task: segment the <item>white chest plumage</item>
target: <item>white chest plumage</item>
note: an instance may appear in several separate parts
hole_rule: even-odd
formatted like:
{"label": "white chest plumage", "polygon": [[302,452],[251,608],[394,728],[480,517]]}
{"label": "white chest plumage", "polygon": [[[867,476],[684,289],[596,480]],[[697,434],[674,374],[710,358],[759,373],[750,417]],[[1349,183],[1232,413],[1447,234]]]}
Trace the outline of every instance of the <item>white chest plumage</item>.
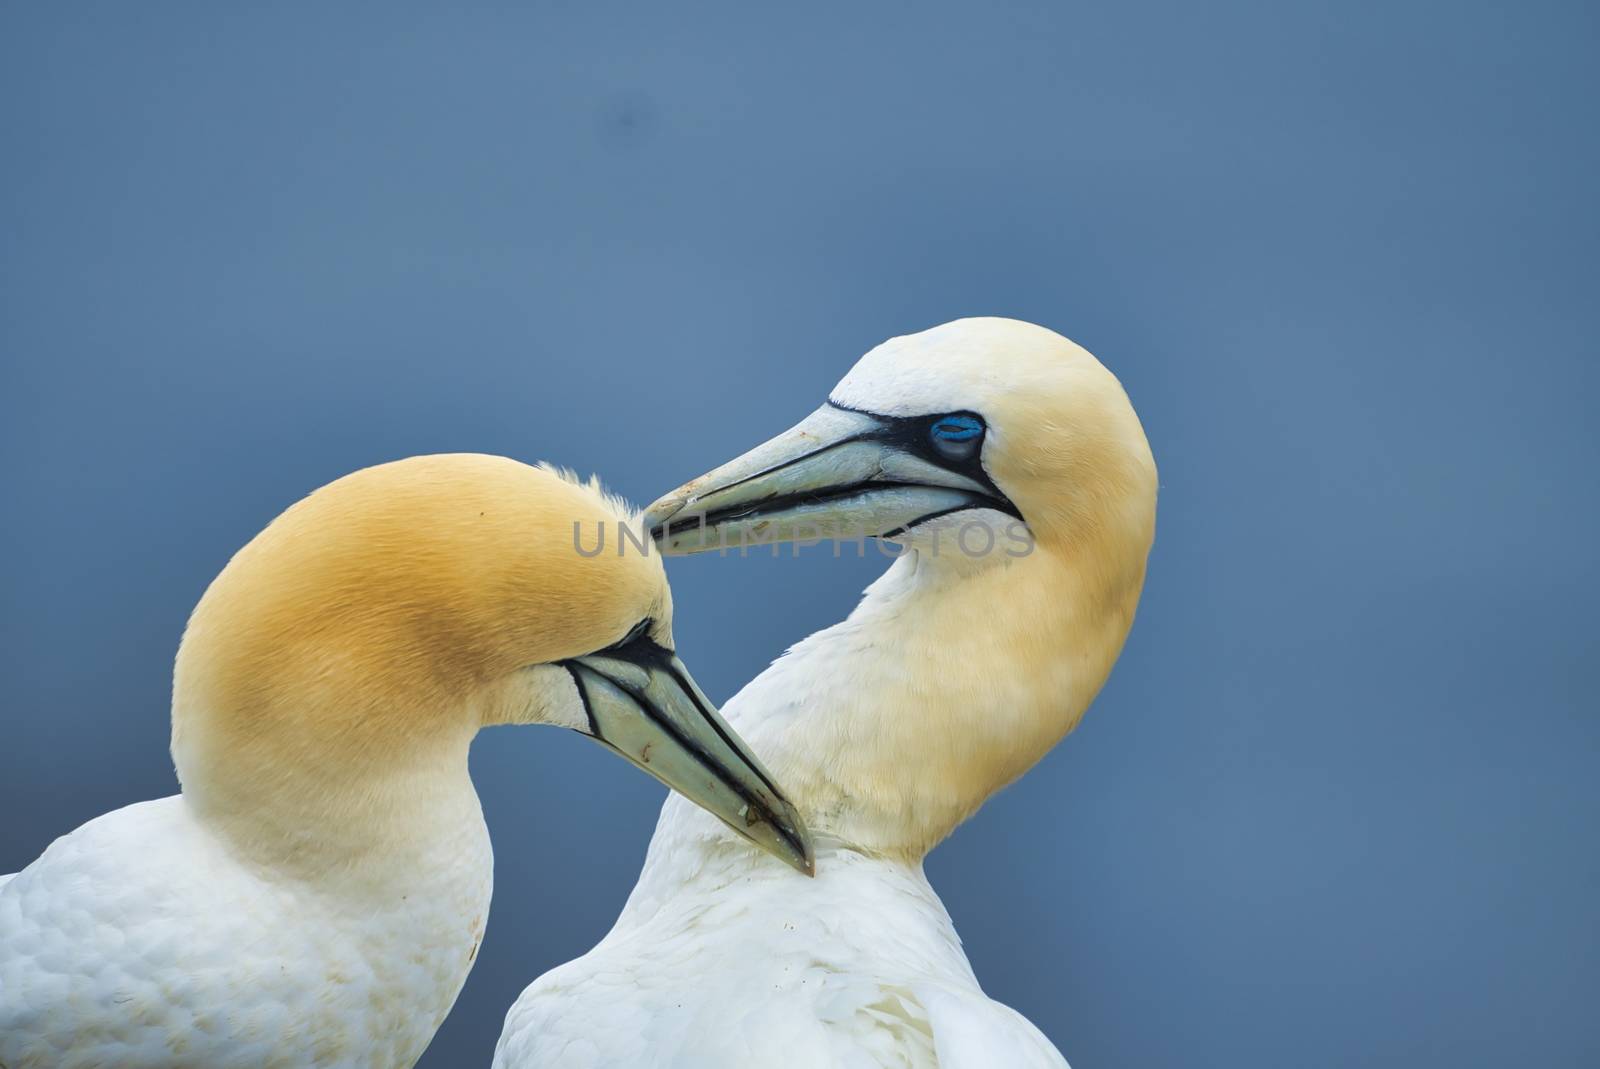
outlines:
{"label": "white chest plumage", "polygon": [[304,1067],[409,1066],[417,1059],[452,1004],[471,966],[486,918],[492,881],[492,858],[482,818],[420,847],[403,878],[364,878],[359,896],[243,865],[175,796],[115,810],[58,840],[34,863],[0,887],[0,1065],[8,1069]]}
{"label": "white chest plumage", "polygon": [[[642,1066],[717,1069],[763,1065],[872,1069],[1002,1065],[1025,1067],[1065,1066],[1049,1042],[1019,1015],[982,994],[946,912],[916,864],[878,859],[820,840],[816,879],[807,881],[740,844],[701,814],[669,798],[640,881],[612,932],[588,955],[548,972],[528,988],[508,1014],[494,1064],[499,1069]],[[974,1043],[1001,1060],[963,1058]]]}

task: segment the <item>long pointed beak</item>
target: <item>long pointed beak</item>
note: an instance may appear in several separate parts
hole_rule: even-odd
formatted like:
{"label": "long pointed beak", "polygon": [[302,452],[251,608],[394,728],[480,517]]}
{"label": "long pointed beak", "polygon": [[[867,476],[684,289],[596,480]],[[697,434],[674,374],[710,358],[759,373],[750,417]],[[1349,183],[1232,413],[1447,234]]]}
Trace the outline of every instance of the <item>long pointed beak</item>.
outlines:
{"label": "long pointed beak", "polygon": [[1020,513],[987,477],[978,461],[950,462],[939,456],[921,432],[924,421],[875,415],[828,404],[786,432],[658,499],[646,512],[644,520],[664,552],[679,554],[770,543],[821,540],[853,541],[871,537],[891,538],[924,521],[970,508],[993,508],[1020,518]]}
{"label": "long pointed beak", "polygon": [[713,814],[739,834],[808,876],[814,875],[814,854],[808,831],[793,805],[783,796],[764,767],[725,722],[693,680],[680,659],[666,649],[646,641],[564,661],[582,696],[592,735],[638,767]]}

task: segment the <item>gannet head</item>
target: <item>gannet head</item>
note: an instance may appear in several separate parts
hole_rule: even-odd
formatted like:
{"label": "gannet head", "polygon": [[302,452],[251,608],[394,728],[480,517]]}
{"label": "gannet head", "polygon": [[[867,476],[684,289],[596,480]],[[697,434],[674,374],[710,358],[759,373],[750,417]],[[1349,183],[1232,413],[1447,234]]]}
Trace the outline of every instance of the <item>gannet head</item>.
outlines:
{"label": "gannet head", "polygon": [[[646,519],[668,552],[681,553],[770,541],[879,537],[932,548],[931,534],[974,522],[1059,547],[1092,540],[1109,525],[1120,529],[1129,550],[1142,560],[1153,534],[1156,469],[1142,427],[1118,380],[1087,351],[1044,327],[1004,318],[971,318],[886,342],[866,354],[834,389],[825,405],[791,430],[661,498],[647,510]],[[994,546],[1014,553],[975,552],[989,541],[973,536],[965,544],[967,559],[1019,556],[1022,545]]]}
{"label": "gannet head", "polygon": [[[552,723],[589,735],[723,819],[731,827],[806,872],[812,864],[806,830],[760,763],[724,723],[673,652],[671,597],[659,559],[619,540],[638,523],[623,503],[557,472],[487,455],[438,455],[375,466],[338,479],[292,506],[236,554],[204,594],[187,627],[175,667],[172,750],[185,794],[197,811],[229,819],[295,803],[291,791],[383,798],[387,784],[397,791],[427,790],[425,771],[445,762],[464,773],[466,743],[482,725]],[[600,553],[592,545],[601,530],[611,539]]]}
{"label": "gannet head", "polygon": [[[762,747],[808,813],[827,812],[859,842],[915,851],[936,842],[994,791],[1030,767],[1077,722],[1110,671],[1132,622],[1154,533],[1157,474],[1142,427],[1118,380],[1087,351],[1048,329],[1008,319],[976,317],[889,341],[868,352],[832,391],[826,404],[794,428],[658,500],[646,515],[666,551],[678,553],[777,541],[883,537],[912,549],[873,589],[850,621],[859,637],[839,685],[823,684],[827,702],[857,708],[849,714],[810,709],[804,726],[736,723]],[[767,739],[784,732],[808,738],[828,768],[805,783],[807,761],[780,756]]]}

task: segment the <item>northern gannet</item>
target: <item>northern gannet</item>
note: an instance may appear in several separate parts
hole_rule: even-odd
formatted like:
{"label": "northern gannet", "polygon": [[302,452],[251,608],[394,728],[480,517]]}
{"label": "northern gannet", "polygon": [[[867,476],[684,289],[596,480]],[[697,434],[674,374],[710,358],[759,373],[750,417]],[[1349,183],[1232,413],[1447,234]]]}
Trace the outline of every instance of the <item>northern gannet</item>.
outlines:
{"label": "northern gannet", "polygon": [[468,746],[481,726],[551,723],[589,734],[805,871],[811,863],[805,830],[768,775],[719,718],[672,651],[670,592],[656,554],[577,551],[575,523],[592,544],[597,528],[631,521],[622,503],[554,472],[495,457],[444,454],[376,466],[337,480],[292,506],[232,558],[193,611],[176,658],[171,748],[183,793],[111,811],[55,841],[38,860],[0,885],[0,1065],[8,1069],[237,1069],[412,1066],[446,1015],[471,968],[489,913],[492,867],[490,843],[468,769]]}
{"label": "northern gannet", "polygon": [[967,319],[887,342],[868,353],[833,390],[827,404],[793,429],[659,500],[648,513],[665,545],[677,553],[759,541],[875,535],[894,539],[904,551],[845,621],[801,641],[726,704],[724,713],[779,777],[818,838],[818,878],[808,882],[767,861],[673,798],[666,803],[639,881],[614,928],[592,952],[537,979],[509,1012],[494,1064],[501,1069],[548,1067],[1025,1067],[1066,1065],[1058,1051],[1025,1017],[983,995],[945,910],[923,874],[922,857],[1002,786],[1020,776],[1075,726],[1108,675],[1132,623],[1154,531],[1157,473],[1142,427],[1119,382],[1086,351],[1045,328],[1003,319]]}

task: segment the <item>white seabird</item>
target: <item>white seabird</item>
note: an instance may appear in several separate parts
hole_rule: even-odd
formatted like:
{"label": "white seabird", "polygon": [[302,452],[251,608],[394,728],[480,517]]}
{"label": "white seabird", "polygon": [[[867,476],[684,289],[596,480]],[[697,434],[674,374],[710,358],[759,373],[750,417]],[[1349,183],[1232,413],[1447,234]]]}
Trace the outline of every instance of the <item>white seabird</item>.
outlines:
{"label": "white seabird", "polygon": [[1154,531],[1157,473],[1145,436],[1119,382],[1086,351],[1046,329],[1016,321],[972,318],[888,342],[868,353],[836,387],[825,406],[790,431],[663,498],[648,513],[667,549],[680,552],[777,539],[889,536],[906,549],[845,621],[800,642],[726,704],[724,713],[778,776],[817,837],[818,878],[806,882],[751,850],[674,798],[666,803],[640,879],[613,929],[594,950],[534,981],[508,1014],[494,1064],[501,1069],[635,1067],[914,1067],[1023,1069],[1066,1065],[1057,1049],[1023,1016],[983,995],[943,905],[924,877],[922,857],[997,790],[1022,774],[1074,727],[1109,674],[1132,623]]}
{"label": "white seabird", "polygon": [[591,486],[502,458],[458,455],[417,458],[367,469],[331,483],[290,508],[232,558],[193,611],[176,660],[171,747],[183,793],[109,812],[54,842],[36,862],[0,883],[0,1065],[8,1069],[235,1069],[412,1066],[444,1018],[470,970],[489,913],[492,865],[489,839],[468,771],[468,746],[481,726],[552,723],[591,735],[804,870],[811,865],[804,830],[765,772],[720,720],[672,651],[670,595],[658,557],[637,552],[580,555],[573,537],[630,522],[626,508]]}

